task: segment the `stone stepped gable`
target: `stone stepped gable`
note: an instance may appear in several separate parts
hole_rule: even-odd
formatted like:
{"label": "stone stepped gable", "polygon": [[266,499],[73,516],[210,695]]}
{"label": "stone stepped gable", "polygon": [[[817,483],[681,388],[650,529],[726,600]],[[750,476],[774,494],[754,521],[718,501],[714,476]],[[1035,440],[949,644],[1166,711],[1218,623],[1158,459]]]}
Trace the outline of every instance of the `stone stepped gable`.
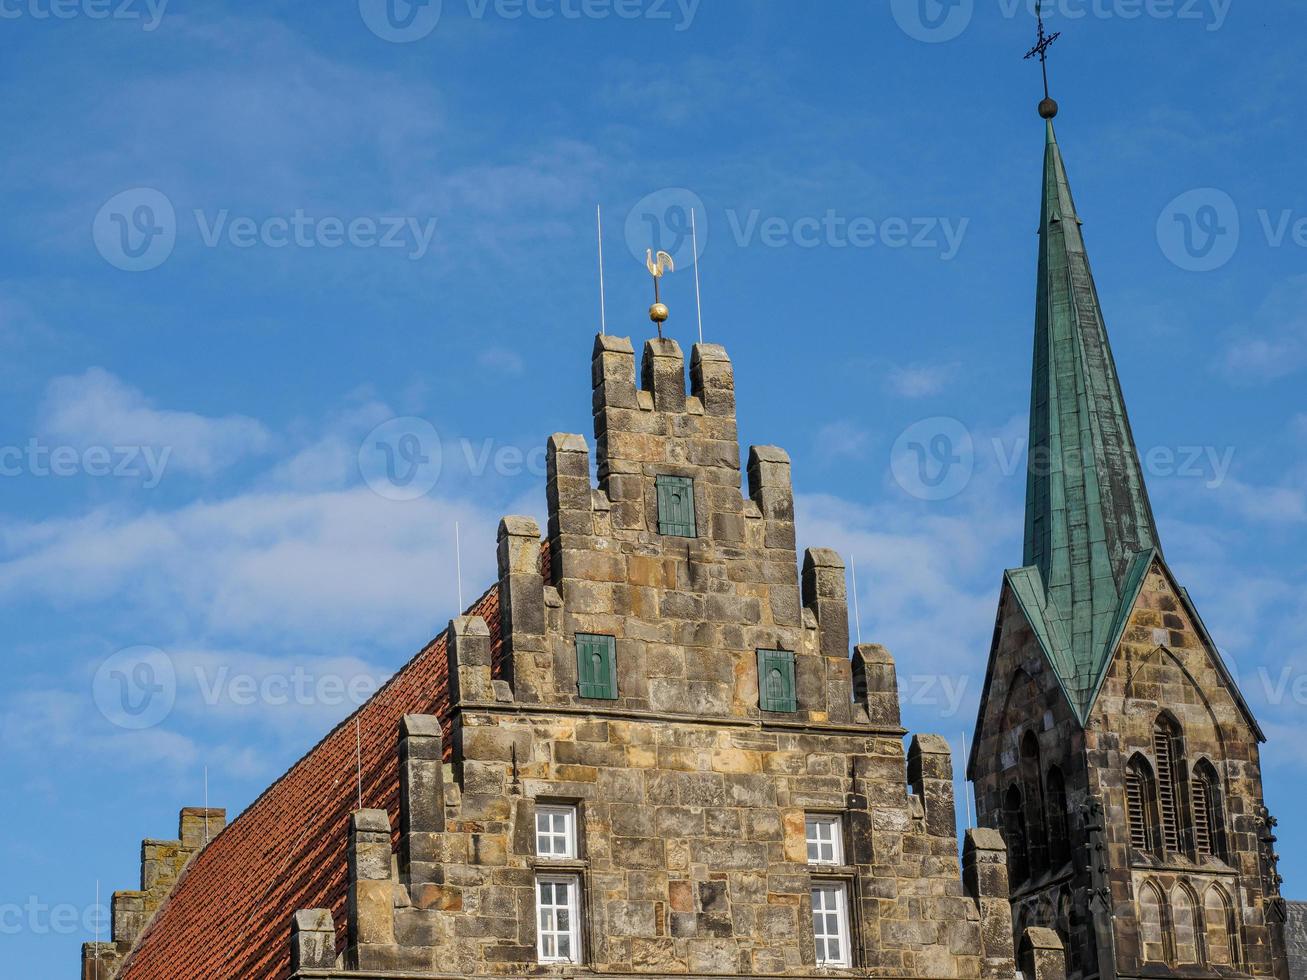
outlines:
{"label": "stone stepped gable", "polygon": [[[582,435],[556,434],[548,442],[548,525],[544,533],[528,518],[506,517],[498,528],[498,584],[357,713],[364,743],[364,810],[355,810],[352,765],[354,719],[345,722],[199,855],[119,968],[123,978],[449,977],[546,975],[851,976],[1011,980],[1017,970],[1003,840],[996,830],[970,831],[959,860],[951,747],[940,736],[918,735],[904,752],[894,661],[879,645],[858,645],[850,659],[844,566],[833,550],[796,551],[789,457],[774,447],[753,447],[740,465],[732,363],[715,344],[693,347],[687,392],[683,353],[671,339],[645,343],[637,385],[634,349],[627,339],[600,336],[591,361],[598,486],[592,486],[590,448]],[[1028,980],[1064,976],[1062,943],[1046,928],[1020,936]],[[127,935],[110,950],[88,947],[88,959],[119,956]]]}

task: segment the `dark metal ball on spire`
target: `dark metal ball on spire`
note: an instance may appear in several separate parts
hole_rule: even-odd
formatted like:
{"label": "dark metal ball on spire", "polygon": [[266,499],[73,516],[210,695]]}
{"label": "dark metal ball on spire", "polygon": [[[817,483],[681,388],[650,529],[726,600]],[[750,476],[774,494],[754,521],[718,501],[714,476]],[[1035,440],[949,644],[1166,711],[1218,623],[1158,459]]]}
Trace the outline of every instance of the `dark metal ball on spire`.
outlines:
{"label": "dark metal ball on spire", "polygon": [[1040,116],[1046,120],[1050,120],[1056,117],[1059,111],[1059,105],[1052,97],[1043,99],[1039,104],[1038,110]]}

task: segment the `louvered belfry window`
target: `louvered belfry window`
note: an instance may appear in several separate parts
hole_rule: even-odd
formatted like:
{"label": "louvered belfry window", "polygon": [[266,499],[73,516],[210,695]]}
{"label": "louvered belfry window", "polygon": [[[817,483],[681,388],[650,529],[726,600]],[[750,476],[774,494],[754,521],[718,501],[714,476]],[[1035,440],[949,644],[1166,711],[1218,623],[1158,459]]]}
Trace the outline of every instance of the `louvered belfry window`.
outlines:
{"label": "louvered belfry window", "polygon": [[1195,767],[1191,788],[1194,846],[1197,857],[1214,856],[1225,859],[1222,836],[1223,820],[1222,800],[1217,772],[1208,760],[1203,759]]}
{"label": "louvered belfry window", "polygon": [[697,537],[694,498],[694,481],[687,477],[662,475],[656,478],[659,534],[692,538]]}
{"label": "louvered belfry window", "polygon": [[1212,855],[1212,839],[1208,801],[1207,786],[1205,780],[1198,779],[1193,783],[1191,794],[1194,823],[1194,835],[1195,849],[1199,855]]}
{"label": "louvered belfry window", "polygon": [[1155,852],[1155,822],[1154,781],[1146,761],[1140,756],[1135,756],[1127,767],[1125,784],[1128,819],[1131,843],[1134,848],[1142,852]]}
{"label": "louvered belfry window", "polygon": [[1159,812],[1163,845],[1166,850],[1177,853],[1180,849],[1180,840],[1178,812],[1177,771],[1176,744],[1178,740],[1173,727],[1166,718],[1159,718],[1154,727],[1154,748],[1157,765],[1156,779],[1157,783]]}

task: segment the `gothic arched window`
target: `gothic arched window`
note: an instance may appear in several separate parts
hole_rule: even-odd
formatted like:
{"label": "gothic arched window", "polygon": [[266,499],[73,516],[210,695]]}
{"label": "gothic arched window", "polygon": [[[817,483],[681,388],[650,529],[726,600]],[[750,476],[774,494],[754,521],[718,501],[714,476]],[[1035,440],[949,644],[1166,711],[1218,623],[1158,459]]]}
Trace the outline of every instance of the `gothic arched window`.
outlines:
{"label": "gothic arched window", "polygon": [[1153,882],[1146,882],[1141,888],[1138,903],[1138,914],[1140,949],[1142,958],[1145,963],[1155,963],[1164,964],[1168,962],[1168,942],[1165,909],[1165,901],[1160,890]]}
{"label": "gothic arched window", "polygon": [[1182,754],[1180,730],[1178,723],[1167,714],[1163,714],[1155,721],[1153,736],[1156,765],[1156,781],[1162,845],[1167,851],[1176,852],[1180,851],[1180,769],[1182,762]]}
{"label": "gothic arched window", "polygon": [[1208,964],[1215,966],[1233,966],[1237,965],[1236,932],[1231,905],[1225,892],[1219,885],[1213,885],[1208,888],[1204,898],[1203,918]]}
{"label": "gothic arched window", "polygon": [[1131,844],[1139,852],[1156,853],[1158,844],[1158,828],[1155,779],[1150,765],[1142,755],[1136,754],[1126,766],[1126,802]]}
{"label": "gothic arched window", "polygon": [[1224,817],[1219,779],[1215,769],[1209,761],[1204,759],[1195,766],[1191,789],[1194,850],[1199,857],[1211,855],[1226,859],[1223,843]]}
{"label": "gothic arched window", "polygon": [[1040,748],[1038,738],[1033,731],[1026,731],[1020,745],[1022,788],[1025,804],[1025,816],[1029,872],[1033,875],[1039,875],[1048,869],[1048,837],[1045,827],[1045,810]]}
{"label": "gothic arched window", "polygon": [[1198,964],[1200,959],[1198,918],[1195,899],[1189,888],[1181,882],[1172,890],[1171,907],[1174,936],[1175,964],[1181,966]]}
{"label": "gothic arched window", "polygon": [[1049,847],[1050,863],[1053,868],[1059,868],[1070,860],[1070,846],[1068,826],[1068,806],[1064,778],[1059,767],[1050,767],[1046,780],[1046,796],[1048,812]]}
{"label": "gothic arched window", "polygon": [[1023,798],[1019,787],[1015,784],[1010,786],[1005,797],[1003,810],[1004,824],[1004,836],[1008,851],[1008,860],[1010,883],[1013,887],[1027,880],[1030,872],[1027,848],[1027,837]]}

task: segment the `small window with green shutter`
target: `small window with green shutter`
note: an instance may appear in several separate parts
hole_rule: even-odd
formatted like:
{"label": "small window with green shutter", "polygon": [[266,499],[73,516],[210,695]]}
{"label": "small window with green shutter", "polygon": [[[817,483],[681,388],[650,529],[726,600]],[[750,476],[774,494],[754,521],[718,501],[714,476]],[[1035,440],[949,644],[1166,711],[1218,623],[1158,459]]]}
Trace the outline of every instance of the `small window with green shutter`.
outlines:
{"label": "small window with green shutter", "polygon": [[697,536],[696,529],[694,498],[694,483],[691,478],[665,475],[656,477],[659,530],[659,534],[692,538]]}
{"label": "small window with green shutter", "polygon": [[759,703],[761,710],[779,712],[797,712],[795,673],[795,656],[793,652],[761,649],[757,651],[759,688]]}
{"label": "small window with green shutter", "polygon": [[577,633],[576,644],[578,671],[578,690],[581,698],[615,700],[618,696],[616,671],[615,638],[611,636]]}

